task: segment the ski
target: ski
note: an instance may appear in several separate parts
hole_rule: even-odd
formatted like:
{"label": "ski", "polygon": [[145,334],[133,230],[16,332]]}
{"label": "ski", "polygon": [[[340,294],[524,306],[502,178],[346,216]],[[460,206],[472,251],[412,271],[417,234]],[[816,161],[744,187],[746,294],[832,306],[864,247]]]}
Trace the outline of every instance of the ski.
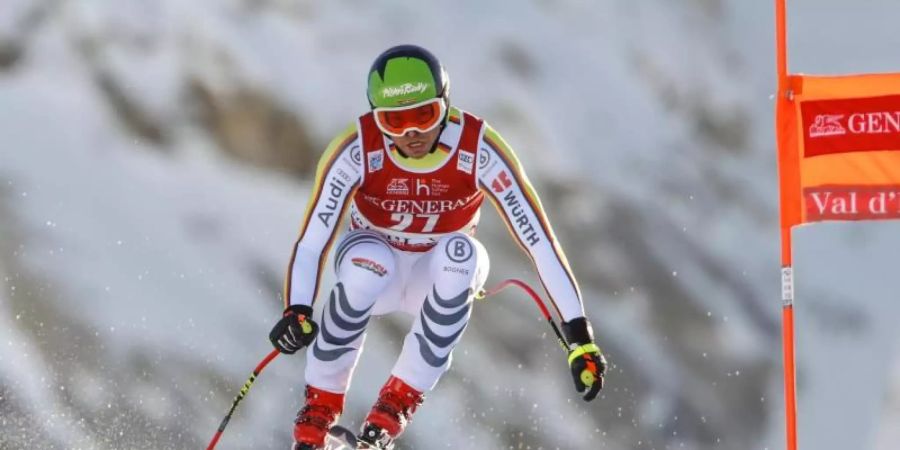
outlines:
{"label": "ski", "polygon": [[335,425],[329,429],[326,440],[325,450],[358,450],[358,442],[354,433],[345,427],[339,425]]}
{"label": "ski", "polygon": [[359,441],[354,433],[349,429],[340,425],[336,425],[331,427],[326,438],[325,450],[391,450],[393,445],[388,447],[374,446],[365,442]]}

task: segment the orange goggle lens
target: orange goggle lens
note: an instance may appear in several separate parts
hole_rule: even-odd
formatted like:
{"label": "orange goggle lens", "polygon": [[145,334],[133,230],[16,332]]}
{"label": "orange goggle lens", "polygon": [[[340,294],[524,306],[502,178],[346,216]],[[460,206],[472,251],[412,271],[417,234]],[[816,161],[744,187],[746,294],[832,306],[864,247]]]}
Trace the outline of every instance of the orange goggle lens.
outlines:
{"label": "orange goggle lens", "polygon": [[375,108],[374,113],[376,123],[381,131],[392,136],[401,136],[409,130],[417,130],[421,132],[427,132],[434,128],[440,123],[445,111],[445,105],[442,99],[438,98],[427,102],[406,107],[390,108]]}

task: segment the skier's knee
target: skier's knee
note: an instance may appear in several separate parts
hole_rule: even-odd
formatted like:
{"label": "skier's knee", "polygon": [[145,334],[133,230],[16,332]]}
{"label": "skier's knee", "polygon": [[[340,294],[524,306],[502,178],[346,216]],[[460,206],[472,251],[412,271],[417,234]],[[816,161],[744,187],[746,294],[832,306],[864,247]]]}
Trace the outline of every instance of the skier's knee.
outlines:
{"label": "skier's knee", "polygon": [[442,280],[442,284],[446,284],[448,290],[460,290],[468,288],[475,290],[480,289],[486,280],[489,264],[487,253],[482,244],[472,237],[462,233],[450,233],[439,240],[435,248],[430,267],[434,280]]}
{"label": "skier's knee", "polygon": [[335,253],[335,269],[338,280],[349,290],[356,292],[363,292],[370,295],[375,296],[382,292],[388,285],[396,270],[396,263],[393,251],[381,236],[374,232],[362,230],[349,232],[337,247]]}

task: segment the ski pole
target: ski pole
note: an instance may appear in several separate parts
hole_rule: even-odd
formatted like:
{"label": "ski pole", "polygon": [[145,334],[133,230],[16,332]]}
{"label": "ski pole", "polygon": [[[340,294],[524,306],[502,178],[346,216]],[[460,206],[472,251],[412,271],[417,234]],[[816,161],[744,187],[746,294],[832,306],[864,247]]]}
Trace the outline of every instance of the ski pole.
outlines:
{"label": "ski pole", "polygon": [[568,344],[559,329],[556,323],[553,319],[550,312],[541,298],[527,283],[517,279],[508,279],[503,281],[491,289],[487,290],[482,289],[476,295],[476,299],[483,299],[499,292],[511,285],[516,285],[522,289],[534,300],[556,335],[560,347],[568,354],[569,352]]}
{"label": "ski pole", "polygon": [[[567,342],[553,319],[548,309],[539,295],[527,284],[517,279],[508,279],[491,289],[486,291],[482,289],[476,295],[476,299],[483,299],[496,293],[504,289],[510,285],[517,285],[528,293],[538,306],[555,333],[559,344],[563,351],[568,355],[570,351]],[[590,386],[596,381],[596,376],[590,371],[585,368],[580,375],[582,381],[585,385]]]}
{"label": "ski pole", "polygon": [[276,349],[271,352],[259,363],[241,389],[239,393],[234,400],[230,409],[219,426],[217,431],[208,445],[207,450],[213,450],[223,433],[238,405],[246,395],[261,372],[280,352]]}

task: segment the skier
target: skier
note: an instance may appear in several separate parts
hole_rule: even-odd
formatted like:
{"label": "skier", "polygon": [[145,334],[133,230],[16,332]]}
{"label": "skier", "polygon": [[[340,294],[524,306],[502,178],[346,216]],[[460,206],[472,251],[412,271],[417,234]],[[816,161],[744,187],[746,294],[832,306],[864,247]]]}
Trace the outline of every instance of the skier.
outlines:
{"label": "skier", "polygon": [[[295,450],[322,449],[327,432],[336,423],[344,408],[344,396],[361,352],[370,316],[406,311],[415,317],[390,376],[364,422],[359,439],[373,448],[390,448],[451,363],[451,355],[469,321],[474,296],[486,281],[489,267],[488,253],[474,235],[484,197],[491,199],[516,241],[530,256],[555,308],[563,319],[562,329],[571,347],[568,361],[578,390],[590,402],[602,387],[607,363],[593,336],[583,308],[580,291],[537,196],[510,147],[484,120],[450,105],[448,75],[436,57],[421,47],[403,44],[382,52],[370,67],[367,93],[371,109],[331,141],[320,161],[302,227],[291,258],[285,285],[285,311],[270,333],[270,340],[281,353],[292,354],[307,346],[305,405],[298,413],[294,428]],[[333,261],[336,279],[318,323],[313,320],[313,309],[327,255],[348,208],[351,228],[337,243]],[[593,377],[581,378],[585,370]]]}

